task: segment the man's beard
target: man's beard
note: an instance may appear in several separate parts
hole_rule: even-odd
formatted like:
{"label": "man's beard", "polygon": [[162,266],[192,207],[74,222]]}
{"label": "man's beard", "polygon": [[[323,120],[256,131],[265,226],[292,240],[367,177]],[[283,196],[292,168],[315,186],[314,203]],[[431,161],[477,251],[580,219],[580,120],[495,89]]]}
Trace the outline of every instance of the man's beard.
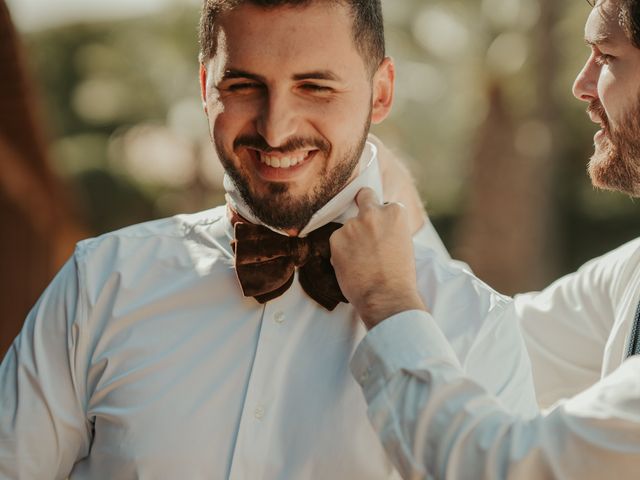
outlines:
{"label": "man's beard", "polygon": [[593,113],[602,120],[604,133],[589,163],[588,169],[593,185],[599,188],[618,191],[634,196],[640,196],[640,98],[638,98],[623,118],[618,127],[612,129],[603,106],[599,100],[595,100],[589,105],[588,112]]}
{"label": "man's beard", "polygon": [[[244,201],[255,216],[265,224],[280,230],[301,229],[310,221],[311,217],[343,189],[349,181],[359,161],[365,146],[370,125],[370,119],[364,125],[362,134],[358,141],[347,149],[330,171],[327,164],[318,175],[318,181],[312,191],[294,198],[289,192],[288,183],[271,182],[267,184],[268,193],[259,197],[252,191],[249,178],[243,175],[233,163],[231,155],[220,145],[216,144],[216,149],[223,167],[234,183]],[[283,145],[275,149],[270,147],[260,135],[253,136],[245,135],[237,138],[234,143],[234,151],[246,147],[268,153],[275,151],[284,154],[306,148],[314,148],[328,160],[333,150],[325,139],[297,137],[291,138]]]}

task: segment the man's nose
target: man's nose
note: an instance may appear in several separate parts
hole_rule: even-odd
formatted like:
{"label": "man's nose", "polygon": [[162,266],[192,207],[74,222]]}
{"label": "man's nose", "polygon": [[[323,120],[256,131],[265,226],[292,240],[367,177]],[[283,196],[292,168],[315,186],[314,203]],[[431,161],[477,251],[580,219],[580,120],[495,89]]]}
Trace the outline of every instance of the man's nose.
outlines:
{"label": "man's nose", "polygon": [[271,147],[278,147],[282,145],[295,134],[298,127],[298,114],[296,111],[295,102],[284,92],[271,91],[265,100],[257,121],[257,131]]}
{"label": "man's nose", "polygon": [[596,64],[593,53],[587,61],[575,80],[572,89],[573,95],[578,99],[586,102],[590,102],[598,98],[597,88],[600,70],[600,66]]}

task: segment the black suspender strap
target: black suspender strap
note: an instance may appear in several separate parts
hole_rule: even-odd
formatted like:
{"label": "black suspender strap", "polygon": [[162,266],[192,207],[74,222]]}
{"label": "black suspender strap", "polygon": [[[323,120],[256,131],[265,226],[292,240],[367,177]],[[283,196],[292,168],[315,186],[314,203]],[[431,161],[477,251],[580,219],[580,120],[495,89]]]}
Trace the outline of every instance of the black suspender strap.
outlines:
{"label": "black suspender strap", "polygon": [[637,308],[632,329],[627,353],[627,357],[635,355],[640,354],[640,303]]}

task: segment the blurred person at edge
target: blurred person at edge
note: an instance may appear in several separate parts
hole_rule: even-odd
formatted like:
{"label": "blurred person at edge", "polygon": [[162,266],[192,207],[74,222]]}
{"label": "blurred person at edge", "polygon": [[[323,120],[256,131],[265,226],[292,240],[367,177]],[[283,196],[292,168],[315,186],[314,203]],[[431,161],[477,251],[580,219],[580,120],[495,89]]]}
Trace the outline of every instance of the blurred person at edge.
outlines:
{"label": "blurred person at edge", "polygon": [[[638,478],[640,474],[640,356],[640,238],[585,264],[582,268],[539,292],[516,296],[514,313],[520,322],[531,358],[536,392],[541,403],[555,402],[552,408],[532,419],[523,419],[506,411],[501,401],[464,373],[455,351],[416,293],[415,270],[406,215],[399,214],[397,206],[381,206],[372,191],[364,190],[357,196],[360,214],[332,236],[333,262],[341,288],[370,330],[353,357],[351,367],[368,401],[370,418],[388,454],[404,478],[472,479],[575,479]],[[586,21],[585,38],[592,53],[574,83],[573,94],[588,105],[590,119],[602,127],[594,137],[595,151],[588,166],[593,185],[640,197],[640,0],[598,0]],[[414,304],[407,309],[406,298],[414,298]],[[411,327],[413,336],[403,333]]]}
{"label": "blurred person at edge", "polygon": [[[380,1],[353,0],[206,0],[201,17],[201,80],[203,104],[211,129],[212,142],[226,171],[227,204],[207,211],[134,226],[79,243],[74,254],[36,304],[0,368],[0,478],[81,478],[383,479],[400,478],[368,420],[365,401],[347,363],[366,331],[352,306],[343,302],[329,259],[329,233],[357,213],[354,197],[363,186],[381,190],[376,146],[366,140],[370,123],[383,121],[393,104],[394,64],[385,55]],[[528,357],[517,323],[507,320],[512,304],[457,265],[451,264],[428,222],[416,233],[422,243],[414,262],[424,296],[469,376],[501,399],[511,413],[532,416],[537,412]]]}

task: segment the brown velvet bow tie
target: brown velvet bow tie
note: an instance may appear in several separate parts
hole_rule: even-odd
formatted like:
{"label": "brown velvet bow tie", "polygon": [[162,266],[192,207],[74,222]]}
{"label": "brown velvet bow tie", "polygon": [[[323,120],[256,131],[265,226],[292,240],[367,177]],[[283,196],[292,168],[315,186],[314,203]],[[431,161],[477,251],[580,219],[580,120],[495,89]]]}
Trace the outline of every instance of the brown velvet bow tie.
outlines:
{"label": "brown velvet bow tie", "polygon": [[329,239],[332,233],[343,225],[331,223],[312,232],[306,238],[290,237],[281,235],[263,226],[249,223],[236,214],[231,220],[234,227],[235,238],[232,242],[232,247],[235,253],[236,272],[244,295],[253,297],[261,304],[278,297],[288,290],[292,284],[296,268],[298,268],[300,284],[307,294],[325,308],[331,311],[341,302],[347,302],[340,289],[330,259],[330,250]]}

